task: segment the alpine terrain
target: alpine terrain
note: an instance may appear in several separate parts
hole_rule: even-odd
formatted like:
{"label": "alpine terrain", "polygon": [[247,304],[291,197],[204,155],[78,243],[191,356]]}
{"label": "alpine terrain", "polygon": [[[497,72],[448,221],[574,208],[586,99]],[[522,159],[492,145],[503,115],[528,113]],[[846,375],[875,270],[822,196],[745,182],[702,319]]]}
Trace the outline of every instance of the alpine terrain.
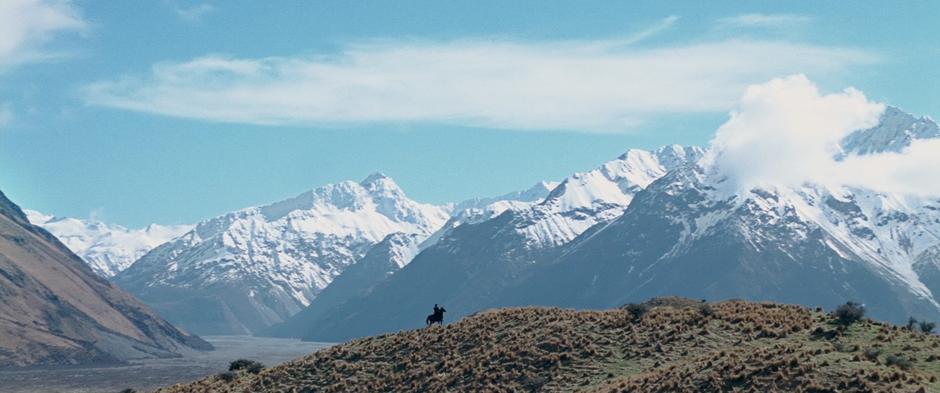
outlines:
{"label": "alpine terrain", "polygon": [[182,352],[212,348],[199,338],[178,330],[132,296],[97,275],[76,255],[47,231],[30,223],[24,212],[0,192],[0,367],[119,363],[127,360],[151,357],[176,357]]}
{"label": "alpine terrain", "polygon": [[374,174],[359,183],[349,181],[325,186],[277,203],[244,209],[204,221],[185,234],[152,250],[114,278],[116,283],[138,296],[171,321],[199,334],[240,334],[253,333],[284,320],[304,308],[346,268],[365,256],[373,246],[394,234],[393,239],[413,245],[439,229],[449,219],[450,207],[422,204],[409,199],[393,180],[381,174]]}
{"label": "alpine terrain", "polygon": [[[724,184],[728,179],[713,167],[698,165],[675,170],[640,193],[623,216],[568,245],[560,257],[531,273],[526,282],[503,293],[497,302],[512,304],[547,304],[580,307],[604,307],[666,293],[708,299],[742,298],[768,300],[831,307],[850,299],[866,303],[872,315],[897,322],[906,321],[908,317],[939,319],[937,271],[938,261],[935,251],[940,244],[940,200],[915,196],[880,193],[865,189],[807,184],[798,188],[766,185],[741,193],[729,193]],[[940,137],[937,124],[926,118],[916,118],[893,108],[886,109],[878,126],[850,134],[843,142],[843,154],[873,154],[901,149],[913,139]]]}
{"label": "alpine terrain", "polygon": [[288,320],[263,331],[261,335],[284,337],[299,337],[298,333],[310,326],[326,311],[349,300],[369,294],[373,287],[407,265],[421,250],[430,246],[462,224],[481,222],[496,216],[509,209],[523,209],[543,200],[557,184],[548,182],[540,182],[527,190],[507,194],[493,198],[481,198],[465,201],[455,207],[453,216],[434,234],[428,238],[414,234],[395,233],[388,236],[381,242],[372,247],[364,256],[346,269],[312,300],[309,306]]}
{"label": "alpine terrain", "polygon": [[[649,297],[670,294],[709,299],[746,298],[831,307],[851,299],[864,302],[874,316],[898,322],[910,317],[940,319],[937,295],[940,288],[940,200],[916,196],[884,193],[856,187],[835,187],[807,183],[798,187],[765,184],[743,192],[730,191],[725,173],[705,159],[702,149],[669,147],[653,152],[632,151],[596,170],[566,178],[545,200],[528,208],[509,210],[489,220],[458,226],[415,257],[412,263],[373,288],[367,295],[352,299],[302,324],[290,334],[312,340],[335,341],[418,326],[431,303],[445,304],[452,319],[489,307],[533,304],[585,308],[607,308]],[[888,106],[876,127],[853,132],[843,140],[839,157],[901,151],[914,140],[940,137],[937,124],[928,118],[918,118]]]}
{"label": "alpine terrain", "polygon": [[301,321],[290,323],[293,329],[281,329],[276,334],[326,341],[341,341],[349,338],[412,327],[424,320],[422,313],[434,303],[442,303],[456,317],[478,310],[490,304],[501,291],[516,284],[538,263],[555,257],[562,246],[594,227],[600,227],[620,216],[638,192],[669,171],[694,162],[703,157],[703,150],[696,147],[669,146],[654,151],[632,150],[592,171],[575,174],[565,179],[538,202],[513,205],[501,210],[491,219],[475,219],[447,229],[436,241],[418,254],[408,266],[373,287],[366,296],[351,299],[333,308],[309,309],[298,315]]}
{"label": "alpine terrain", "polygon": [[129,229],[119,225],[109,224],[94,220],[86,220],[68,217],[59,217],[25,209],[26,214],[30,222],[50,232],[84,260],[98,275],[108,278],[125,269],[152,249],[193,229],[191,225],[166,225],[152,224],[140,229]]}

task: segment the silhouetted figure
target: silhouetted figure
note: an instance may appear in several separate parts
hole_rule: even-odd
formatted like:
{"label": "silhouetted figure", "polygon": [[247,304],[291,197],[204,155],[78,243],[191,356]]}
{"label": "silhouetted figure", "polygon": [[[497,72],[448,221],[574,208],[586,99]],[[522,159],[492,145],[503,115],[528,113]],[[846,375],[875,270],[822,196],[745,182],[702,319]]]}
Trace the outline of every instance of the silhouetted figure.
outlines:
{"label": "silhouetted figure", "polygon": [[435,304],[433,310],[433,314],[427,316],[426,321],[426,325],[429,326],[435,323],[442,325],[443,315],[446,310],[441,306]]}

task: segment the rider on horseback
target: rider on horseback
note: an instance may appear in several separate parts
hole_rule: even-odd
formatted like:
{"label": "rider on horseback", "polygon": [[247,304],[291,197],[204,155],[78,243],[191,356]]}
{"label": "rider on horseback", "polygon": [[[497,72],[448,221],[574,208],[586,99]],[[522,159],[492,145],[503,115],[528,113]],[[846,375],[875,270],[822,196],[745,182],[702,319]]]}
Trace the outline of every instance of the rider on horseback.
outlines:
{"label": "rider on horseback", "polygon": [[429,315],[426,319],[426,325],[429,326],[435,323],[442,325],[443,317],[443,313],[447,311],[441,306],[435,304],[433,308],[433,314]]}

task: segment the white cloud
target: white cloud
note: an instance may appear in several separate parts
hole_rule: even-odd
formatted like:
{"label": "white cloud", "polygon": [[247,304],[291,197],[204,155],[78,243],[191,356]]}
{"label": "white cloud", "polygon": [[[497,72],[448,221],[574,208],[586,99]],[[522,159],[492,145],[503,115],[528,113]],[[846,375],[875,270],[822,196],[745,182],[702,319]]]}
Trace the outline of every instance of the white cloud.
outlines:
{"label": "white cloud", "polygon": [[187,7],[174,7],[174,12],[182,19],[189,22],[198,22],[207,14],[215,10],[215,7],[210,4],[203,3]]}
{"label": "white cloud", "polygon": [[909,194],[940,195],[940,185],[935,180],[940,167],[940,140],[918,141],[902,153],[888,153],[850,157],[842,161],[834,159],[840,151],[840,141],[851,132],[876,126],[886,106],[867,99],[863,93],[852,88],[837,93],[822,94],[814,83],[801,74],[749,87],[727,122],[718,129],[705,163],[728,177],[728,185],[734,192],[742,192],[758,186],[769,185],[797,186],[808,183],[836,186],[857,186],[884,192],[899,192]]}
{"label": "white cloud", "polygon": [[81,30],[85,28],[85,23],[71,3],[66,1],[46,0],[1,0],[0,5],[0,65],[17,64],[41,58],[49,55],[41,51],[41,46],[50,40],[56,33]]}
{"label": "white cloud", "polygon": [[183,62],[158,63],[145,75],[127,76],[86,86],[83,93],[90,104],[179,117],[216,121],[274,125],[361,122],[426,122],[513,129],[562,129],[592,131],[623,131],[661,113],[727,111],[747,85],[779,75],[800,72],[823,75],[837,73],[855,65],[878,60],[866,51],[781,42],[733,40],[682,46],[639,48],[626,44],[643,38],[643,32],[625,40],[522,42],[491,40],[464,40],[445,42],[380,41],[347,46],[339,54],[314,56],[245,58],[211,55]]}
{"label": "white cloud", "polygon": [[847,185],[870,188],[885,192],[892,192],[935,197],[940,195],[940,184],[937,180],[940,173],[940,139],[914,140],[909,148],[899,153],[889,153],[867,156],[858,156],[850,157],[840,164],[842,181]]}
{"label": "white cloud", "polygon": [[811,17],[803,15],[785,14],[770,14],[752,13],[750,14],[744,14],[731,17],[721,18],[716,21],[716,27],[724,29],[755,28],[771,28],[776,29],[793,27],[803,25],[811,21]]}

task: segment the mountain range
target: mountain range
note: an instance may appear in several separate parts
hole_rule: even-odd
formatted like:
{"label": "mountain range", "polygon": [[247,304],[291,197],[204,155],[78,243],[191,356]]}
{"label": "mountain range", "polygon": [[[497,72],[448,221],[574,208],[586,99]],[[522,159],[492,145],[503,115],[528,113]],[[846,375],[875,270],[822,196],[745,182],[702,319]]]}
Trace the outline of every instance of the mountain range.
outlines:
{"label": "mountain range", "polygon": [[[876,317],[892,320],[940,317],[935,291],[940,289],[940,200],[852,187],[805,183],[798,186],[767,183],[744,191],[730,191],[728,175],[708,162],[706,149],[673,145],[650,151],[634,149],[590,171],[572,174],[559,183],[541,182],[526,190],[447,205],[422,204],[410,199],[389,177],[377,173],[360,182],[344,182],[325,186],[278,203],[244,209],[204,221],[180,236],[148,252],[113,280],[183,327],[201,334],[257,334],[334,341],[418,326],[431,303],[446,304],[452,319],[489,307],[538,304],[601,309],[665,294],[715,299],[742,298],[831,306],[849,299],[864,301]],[[940,137],[937,124],[931,118],[914,116],[889,106],[876,127],[853,132],[844,139],[834,159],[902,151],[915,140]],[[43,220],[50,229],[67,220]]]}
{"label": "mountain range", "polygon": [[76,255],[50,233],[30,223],[25,213],[0,192],[0,367],[9,367],[119,363],[134,359],[156,357],[176,357],[182,353],[200,349],[210,349],[211,345],[174,327],[132,296],[97,275]]}
{"label": "mountain range", "polygon": [[39,226],[53,234],[71,250],[82,258],[98,276],[109,278],[128,267],[138,259],[154,248],[183,234],[192,229],[192,225],[166,225],[152,224],[140,229],[129,229],[119,225],[109,224],[99,221],[49,215],[33,210],[25,209],[24,211],[32,224]]}
{"label": "mountain range", "polygon": [[389,235],[398,233],[423,239],[441,227],[449,219],[450,207],[422,204],[409,199],[391,179],[381,174],[374,174],[360,182],[345,182],[324,186],[280,202],[241,210],[201,222],[185,234],[152,250],[114,278],[115,282],[144,300],[172,322],[201,334],[248,334],[284,320],[304,308],[337,276]]}
{"label": "mountain range", "polygon": [[705,152],[697,147],[668,146],[654,151],[631,150],[591,171],[574,174],[565,179],[539,201],[506,209],[489,219],[465,223],[451,229],[417,255],[410,264],[371,288],[366,296],[352,298],[330,309],[309,307],[283,326],[277,326],[263,333],[279,336],[302,336],[329,341],[338,340],[414,326],[416,315],[421,319],[429,303],[443,303],[458,317],[480,309],[490,304],[495,294],[518,283],[539,261],[554,258],[561,247],[593,228],[602,226],[622,214],[637,193],[668,172],[698,161]]}
{"label": "mountain range", "polygon": [[[699,158],[706,154],[702,149],[671,146],[653,152],[631,151],[593,171],[565,178],[543,201],[522,209],[509,209],[491,219],[458,226],[414,257],[412,262],[367,292],[326,310],[305,310],[295,318],[314,313],[293,329],[272,329],[273,334],[322,341],[336,341],[420,326],[431,303],[445,304],[453,320],[489,307],[536,304],[584,308],[607,308],[664,294],[710,299],[746,298],[831,307],[849,300],[863,301],[876,317],[902,322],[909,317],[940,319],[937,298],[940,258],[940,199],[886,193],[859,188],[806,184],[797,187],[769,184],[741,192],[728,192],[728,176]],[[914,140],[940,137],[936,123],[888,107],[878,126],[852,133],[842,141],[840,157],[901,151]]]}

